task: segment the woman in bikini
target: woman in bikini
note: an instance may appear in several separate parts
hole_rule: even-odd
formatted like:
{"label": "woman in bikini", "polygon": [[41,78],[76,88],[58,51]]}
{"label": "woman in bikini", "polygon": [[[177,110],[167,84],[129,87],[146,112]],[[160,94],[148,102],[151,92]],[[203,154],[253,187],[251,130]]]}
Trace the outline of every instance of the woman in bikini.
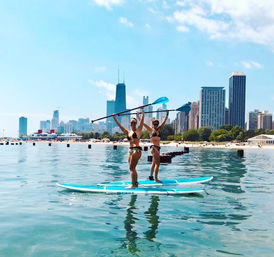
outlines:
{"label": "woman in bikini", "polygon": [[137,127],[137,119],[133,118],[132,118],[130,122],[131,130],[127,130],[127,129],[123,127],[116,117],[116,114],[112,114],[115,121],[122,131],[126,134],[130,144],[129,153],[128,159],[129,167],[131,174],[132,185],[128,188],[133,188],[138,187],[138,176],[136,171],[136,167],[141,156],[141,153],[142,149],[139,144],[143,126],[144,118],[144,110],[142,110],[142,114],[138,128]]}
{"label": "woman in bikini", "polygon": [[[152,145],[150,146],[153,157],[150,173],[149,180],[154,180],[154,181],[159,183],[161,182],[158,178],[158,174],[160,163],[160,144],[161,136],[160,131],[164,126],[166,122],[168,117],[169,112],[167,109],[166,114],[166,115],[161,125],[159,127],[159,120],[155,119],[152,120],[152,127],[144,123],[145,128],[150,132],[150,138]],[[137,114],[137,118],[140,119],[138,115]],[[153,174],[154,172],[154,176],[153,178]]]}

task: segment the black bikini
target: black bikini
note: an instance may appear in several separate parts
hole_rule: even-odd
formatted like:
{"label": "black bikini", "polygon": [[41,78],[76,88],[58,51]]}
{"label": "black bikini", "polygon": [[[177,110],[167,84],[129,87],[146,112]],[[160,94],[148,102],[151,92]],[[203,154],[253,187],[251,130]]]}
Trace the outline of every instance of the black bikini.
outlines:
{"label": "black bikini", "polygon": [[131,138],[134,139],[139,137],[137,136],[136,132],[134,132],[131,137],[128,135],[127,138],[130,142]]}
{"label": "black bikini", "polygon": [[[151,137],[161,137],[160,131],[159,130],[157,135],[156,131],[152,131],[154,132],[151,134]],[[154,148],[153,147],[157,149],[159,152],[161,147],[155,145],[151,145],[150,148]]]}
{"label": "black bikini", "polygon": [[153,137],[161,137],[160,130],[157,135],[156,131],[153,131],[152,135],[150,136]]}

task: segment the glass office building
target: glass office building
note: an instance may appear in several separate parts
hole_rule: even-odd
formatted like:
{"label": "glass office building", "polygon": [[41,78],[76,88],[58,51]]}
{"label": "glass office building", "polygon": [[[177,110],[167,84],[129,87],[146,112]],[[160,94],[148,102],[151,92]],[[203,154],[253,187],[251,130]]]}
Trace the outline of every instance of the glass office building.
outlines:
{"label": "glass office building", "polygon": [[233,127],[234,126],[238,125],[244,128],[245,126],[245,110],[246,88],[246,76],[241,72],[234,72],[229,79],[229,115],[230,123]]}
{"label": "glass office building", "polygon": [[[107,111],[106,115],[108,116],[113,114],[114,112],[115,114],[115,101],[113,100],[108,100],[107,103]],[[115,123],[116,124],[113,118],[114,117],[110,117],[106,119],[107,123],[107,130],[109,133],[113,133],[112,132],[113,127],[115,127]]]}
{"label": "glass office building", "polygon": [[[118,113],[126,110],[126,85],[123,83],[118,83],[116,86],[116,90],[115,107],[115,113]],[[119,117],[118,115],[117,119],[121,122],[121,116]]]}
{"label": "glass office building", "polygon": [[51,123],[51,129],[55,130],[56,132],[59,126],[59,110],[55,110],[53,113],[53,117]]}
{"label": "glass office building", "polygon": [[222,87],[202,87],[200,94],[199,120],[199,127],[208,126],[209,126],[214,130],[219,129],[220,126],[224,125],[225,119],[225,89]]}
{"label": "glass office building", "polygon": [[25,117],[20,117],[19,120],[19,137],[26,136],[27,136],[27,118]]}

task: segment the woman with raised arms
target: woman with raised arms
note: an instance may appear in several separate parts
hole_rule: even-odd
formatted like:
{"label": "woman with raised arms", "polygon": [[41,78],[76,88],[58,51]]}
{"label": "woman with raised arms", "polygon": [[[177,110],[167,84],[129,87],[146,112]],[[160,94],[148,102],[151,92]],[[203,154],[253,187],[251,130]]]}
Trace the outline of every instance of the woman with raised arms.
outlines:
{"label": "woman with raised arms", "polygon": [[[150,132],[150,139],[152,144],[150,147],[153,158],[151,167],[150,172],[149,180],[153,180],[158,183],[162,182],[158,179],[158,174],[160,163],[160,144],[161,136],[160,132],[161,130],[164,126],[166,122],[168,117],[169,112],[167,109],[166,114],[166,115],[163,121],[159,127],[159,120],[157,119],[153,119],[152,121],[152,125],[151,127],[145,123],[144,124],[145,128]],[[137,113],[137,118],[140,119],[140,118]],[[154,176],[153,178],[153,174],[154,172]]]}
{"label": "woman with raised arms", "polygon": [[143,126],[144,122],[144,110],[142,110],[142,115],[140,119],[140,123],[138,127],[137,126],[137,120],[136,118],[132,118],[130,122],[131,129],[129,130],[128,130],[120,123],[116,117],[116,114],[112,114],[115,121],[122,131],[126,134],[130,144],[129,153],[128,159],[129,167],[131,174],[132,185],[128,188],[133,188],[138,187],[138,175],[136,169],[136,167],[140,158],[142,153],[142,149],[139,144]]}

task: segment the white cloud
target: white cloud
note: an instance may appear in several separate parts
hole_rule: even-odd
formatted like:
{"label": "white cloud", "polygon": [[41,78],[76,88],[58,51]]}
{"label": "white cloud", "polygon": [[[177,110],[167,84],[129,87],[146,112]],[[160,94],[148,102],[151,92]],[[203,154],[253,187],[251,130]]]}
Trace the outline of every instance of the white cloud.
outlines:
{"label": "white cloud", "polygon": [[[116,89],[116,85],[112,84],[113,83],[108,83],[102,80],[95,81],[93,80],[88,80],[88,81],[91,85],[95,86],[99,89],[99,93],[105,95],[108,101],[109,100],[114,100],[115,98]],[[127,108],[133,108],[141,104],[142,100],[142,96],[147,95],[146,92],[136,89],[133,93],[133,95],[127,93],[126,98]],[[140,99],[140,101],[137,100]]]}
{"label": "white cloud", "polygon": [[163,8],[165,9],[169,8],[169,6],[166,0],[163,0],[162,3]]}
{"label": "white cloud", "polygon": [[259,63],[254,61],[242,61],[241,64],[245,67],[243,68],[249,69],[256,68],[261,69],[262,67],[263,66]]}
{"label": "white cloud", "polygon": [[128,27],[132,27],[135,25],[133,23],[127,20],[128,19],[124,17],[120,17],[119,20],[120,23],[123,24]]}
{"label": "white cloud", "polygon": [[180,26],[197,29],[202,32],[208,34],[211,39],[218,39],[235,40],[245,42],[250,42],[270,46],[274,52],[274,0],[268,0],[261,1],[255,0],[204,0],[194,0],[192,1],[177,1],[175,5],[177,9],[173,13],[171,18],[169,13],[167,20],[170,21],[174,20],[176,28]]}
{"label": "white cloud", "polygon": [[153,8],[148,8],[148,11],[153,14],[157,14],[158,13],[157,10],[156,10]]}
{"label": "white cloud", "polygon": [[123,0],[93,0],[93,2],[99,6],[103,6],[104,7],[108,10],[112,10],[112,6],[117,5],[118,5],[122,4]]}
{"label": "white cloud", "polygon": [[185,26],[181,25],[179,26],[177,26],[176,29],[181,32],[188,32],[189,30],[189,28]]}
{"label": "white cloud", "polygon": [[116,86],[114,84],[108,83],[102,80],[97,81],[89,80],[88,81],[89,83],[99,88],[99,93],[103,94],[108,98],[106,99],[111,100],[115,99],[115,94]]}
{"label": "white cloud", "polygon": [[151,29],[151,28],[150,24],[145,24],[145,28],[147,29]]}
{"label": "white cloud", "polygon": [[181,7],[186,5],[186,3],[182,1],[176,1],[176,5],[181,6]]}
{"label": "white cloud", "polygon": [[207,61],[206,64],[207,66],[212,67],[214,65],[212,61]]}

